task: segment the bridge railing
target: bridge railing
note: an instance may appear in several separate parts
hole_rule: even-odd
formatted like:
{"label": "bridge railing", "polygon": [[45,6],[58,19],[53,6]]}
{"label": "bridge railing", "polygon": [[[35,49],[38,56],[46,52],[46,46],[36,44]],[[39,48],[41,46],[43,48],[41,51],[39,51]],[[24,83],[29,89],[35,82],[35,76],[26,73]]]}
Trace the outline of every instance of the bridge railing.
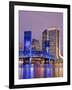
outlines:
{"label": "bridge railing", "polygon": [[28,51],[19,51],[19,57],[43,57],[51,59],[52,58],[53,59],[57,58],[56,57],[52,55],[47,52],[43,51],[32,51],[31,53]]}

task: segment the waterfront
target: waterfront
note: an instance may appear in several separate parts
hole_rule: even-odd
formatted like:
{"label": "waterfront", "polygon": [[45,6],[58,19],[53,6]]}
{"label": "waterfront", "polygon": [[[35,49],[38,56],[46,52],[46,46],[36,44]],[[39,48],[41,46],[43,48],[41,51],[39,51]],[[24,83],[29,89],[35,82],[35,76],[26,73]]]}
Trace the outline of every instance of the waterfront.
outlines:
{"label": "waterfront", "polygon": [[63,60],[59,60],[53,61],[55,60],[50,60],[50,61],[43,58],[33,58],[30,64],[29,59],[30,58],[21,58],[19,62],[19,79],[25,79],[38,78],[46,78],[59,77],[63,77]]}

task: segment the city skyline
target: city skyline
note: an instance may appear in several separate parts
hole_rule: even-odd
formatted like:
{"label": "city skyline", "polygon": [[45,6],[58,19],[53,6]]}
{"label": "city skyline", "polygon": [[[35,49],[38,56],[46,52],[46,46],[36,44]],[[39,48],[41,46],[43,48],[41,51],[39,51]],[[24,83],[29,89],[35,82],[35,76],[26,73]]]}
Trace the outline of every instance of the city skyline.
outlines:
{"label": "city skyline", "polygon": [[[42,39],[41,39],[42,41],[39,40],[37,39],[35,39],[32,37],[32,33],[31,33],[31,38],[32,38],[32,48],[35,47],[37,50],[40,50],[40,51],[43,50],[43,34],[45,32],[45,36],[44,37],[46,41],[50,39],[50,47],[51,49],[50,49],[51,51],[49,52],[58,53],[56,55],[58,57],[60,55],[60,56],[63,56],[63,53],[62,54],[60,48],[59,48],[59,37],[60,35],[59,34],[60,33],[59,31],[58,28],[54,27],[48,29],[48,30],[46,29],[42,33],[41,37],[42,37]],[[25,46],[24,41],[23,41],[23,45],[22,46],[19,44],[19,48],[20,50],[24,50],[24,46]],[[24,31],[24,32],[32,32],[32,31]],[[38,42],[33,45],[33,42]],[[53,47],[56,47],[56,49],[53,49]],[[51,39],[54,39],[54,41],[51,40]],[[57,39],[55,40],[55,38]],[[42,43],[40,44],[40,43]],[[39,44],[37,45],[37,44]],[[55,33],[56,33],[56,34]],[[25,34],[24,35],[25,35]],[[53,37],[54,36],[54,37]],[[56,46],[55,45],[56,45]],[[45,48],[45,47],[44,47]]]}
{"label": "city skyline", "polygon": [[20,56],[33,57],[37,56],[38,58],[40,56],[41,58],[41,56],[49,58],[52,57],[53,58],[54,56],[55,60],[58,59],[61,54],[60,52],[59,54],[59,30],[56,28],[51,28],[48,30],[44,30],[42,34],[42,44],[40,47],[40,41],[35,39],[33,39],[32,35],[32,31],[24,31],[24,39],[23,43],[24,41],[23,47],[25,48],[19,49],[20,55]]}
{"label": "city skyline", "polygon": [[36,39],[40,41],[40,45],[41,45],[42,37],[41,35],[44,30],[50,28],[48,27],[52,27],[55,26],[59,28],[60,34],[59,47],[62,53],[63,51],[63,14],[62,13],[54,12],[40,12],[34,11],[36,12],[32,11],[19,11],[19,43],[23,43],[24,39],[23,41],[23,32],[26,31],[32,31],[33,32],[32,36],[35,40]]}
{"label": "city skyline", "polygon": [[[43,78],[58,77],[63,77],[63,60],[60,56],[59,58],[59,52],[58,52],[57,52],[57,48],[59,44],[59,31],[57,29],[53,28],[55,30],[51,30],[47,32],[46,30],[42,33],[43,39],[43,43],[41,43],[45,45],[43,46],[45,49],[44,51],[43,47],[41,51],[37,48],[40,48],[39,44],[39,40],[33,39],[32,36],[32,31],[24,31],[24,49],[21,51],[19,51],[19,79],[24,79],[39,78]],[[58,59],[56,56],[57,54],[58,53]],[[54,43],[54,47],[53,45]],[[33,45],[33,49],[32,47]]]}

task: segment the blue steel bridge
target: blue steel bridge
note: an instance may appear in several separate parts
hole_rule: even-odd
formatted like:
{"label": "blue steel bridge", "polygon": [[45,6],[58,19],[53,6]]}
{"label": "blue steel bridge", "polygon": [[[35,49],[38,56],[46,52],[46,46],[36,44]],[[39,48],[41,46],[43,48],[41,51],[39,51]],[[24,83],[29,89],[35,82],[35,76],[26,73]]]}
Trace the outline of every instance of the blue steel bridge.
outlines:
{"label": "blue steel bridge", "polygon": [[31,52],[27,51],[29,52],[21,50],[19,52],[19,57],[22,58],[31,57],[29,58],[36,57],[41,57],[46,58],[50,60],[51,59],[55,60],[56,58],[56,57],[47,52],[43,51],[34,51],[32,50]]}

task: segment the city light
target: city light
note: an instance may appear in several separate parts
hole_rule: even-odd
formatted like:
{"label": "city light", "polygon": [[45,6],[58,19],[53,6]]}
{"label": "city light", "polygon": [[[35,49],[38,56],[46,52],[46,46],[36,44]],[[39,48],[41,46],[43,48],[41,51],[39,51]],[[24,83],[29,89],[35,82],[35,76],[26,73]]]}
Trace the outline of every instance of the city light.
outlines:
{"label": "city light", "polygon": [[[63,75],[63,60],[58,58],[57,60],[57,57],[59,57],[59,50],[58,52],[59,44],[59,38],[58,34],[59,36],[59,31],[57,30],[52,30],[54,31],[50,30],[50,31],[45,30],[42,34],[43,38],[42,36],[42,49],[40,49],[39,40],[33,39],[32,36],[32,31],[25,31],[24,34],[24,48],[23,50],[19,50],[19,60],[20,60],[24,63],[20,64],[19,62],[19,79],[23,79],[36,78],[43,78],[58,77],[62,77]],[[49,36],[46,36],[47,35]]]}

